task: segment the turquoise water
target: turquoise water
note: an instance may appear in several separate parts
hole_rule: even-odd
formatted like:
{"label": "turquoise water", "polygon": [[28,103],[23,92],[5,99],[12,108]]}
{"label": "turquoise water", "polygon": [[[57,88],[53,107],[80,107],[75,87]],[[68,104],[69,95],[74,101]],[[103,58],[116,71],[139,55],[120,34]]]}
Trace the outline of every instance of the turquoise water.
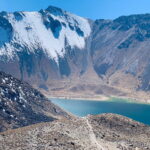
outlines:
{"label": "turquoise water", "polygon": [[150,105],[143,104],[131,103],[116,101],[92,101],[74,100],[56,99],[52,99],[51,101],[59,106],[65,110],[70,112],[75,115],[83,117],[89,114],[95,114],[110,113],[114,113],[122,115],[128,117],[146,124],[150,125]]}

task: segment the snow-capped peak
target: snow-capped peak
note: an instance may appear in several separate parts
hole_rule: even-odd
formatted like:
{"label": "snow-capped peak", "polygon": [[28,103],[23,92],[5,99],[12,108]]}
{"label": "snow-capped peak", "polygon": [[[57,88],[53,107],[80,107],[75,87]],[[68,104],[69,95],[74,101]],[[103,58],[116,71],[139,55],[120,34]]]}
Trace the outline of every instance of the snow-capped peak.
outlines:
{"label": "snow-capped peak", "polygon": [[[91,29],[88,20],[78,16],[72,14],[55,7],[50,6],[46,10],[42,10],[38,12],[18,12],[7,14],[8,15],[2,18],[5,18],[11,25],[13,30],[11,35],[7,28],[5,29],[0,23],[0,33],[4,35],[5,35],[7,40],[2,43],[0,41],[0,56],[1,56],[5,55],[10,57],[8,58],[13,58],[13,55],[14,57],[16,51],[21,51],[25,49],[33,53],[40,49],[44,51],[44,53],[48,55],[50,58],[55,59],[56,63],[58,60],[58,55],[62,57],[64,56],[66,47],[66,40],[68,45],[72,48],[76,47],[82,50],[85,46],[85,42],[86,38],[90,35]],[[8,37],[10,40],[7,39]]]}

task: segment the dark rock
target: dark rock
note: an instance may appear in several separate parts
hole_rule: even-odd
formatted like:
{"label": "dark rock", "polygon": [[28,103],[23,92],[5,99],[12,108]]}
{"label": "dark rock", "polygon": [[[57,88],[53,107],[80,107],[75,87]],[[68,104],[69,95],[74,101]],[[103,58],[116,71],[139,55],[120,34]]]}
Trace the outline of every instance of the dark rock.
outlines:
{"label": "dark rock", "polygon": [[[13,77],[2,72],[0,72],[0,120],[1,124],[0,127],[0,131],[3,131],[9,129],[21,127],[37,123],[43,122],[47,122],[52,121],[57,119],[57,116],[67,117],[67,113],[63,111],[58,107],[51,103],[50,100],[46,99],[40,92],[34,89],[27,83],[25,83]],[[46,114],[49,113],[49,115]]]}

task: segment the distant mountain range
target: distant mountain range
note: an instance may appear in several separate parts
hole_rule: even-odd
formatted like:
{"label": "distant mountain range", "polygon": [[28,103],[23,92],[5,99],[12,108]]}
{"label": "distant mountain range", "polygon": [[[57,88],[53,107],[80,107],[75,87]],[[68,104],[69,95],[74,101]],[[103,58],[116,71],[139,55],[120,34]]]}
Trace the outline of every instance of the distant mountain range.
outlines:
{"label": "distant mountain range", "polygon": [[83,18],[62,10],[62,9],[51,6],[46,9],[38,12],[16,12],[12,13],[2,12],[0,14],[0,70],[8,73],[22,80],[29,82],[35,87],[39,89],[44,93],[50,96],[79,97],[99,97],[100,95],[129,97],[138,98],[142,97],[143,99],[148,100],[150,87],[150,64],[149,60],[150,56],[150,14],[123,16],[113,20],[92,20]]}

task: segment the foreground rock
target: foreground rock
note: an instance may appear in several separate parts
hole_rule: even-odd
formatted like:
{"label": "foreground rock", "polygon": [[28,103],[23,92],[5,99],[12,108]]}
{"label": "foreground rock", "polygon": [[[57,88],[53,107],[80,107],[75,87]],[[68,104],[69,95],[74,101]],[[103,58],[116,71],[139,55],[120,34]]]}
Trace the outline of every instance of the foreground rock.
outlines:
{"label": "foreground rock", "polygon": [[64,117],[68,117],[67,113],[62,110],[58,107],[53,104],[41,94],[41,93],[34,89],[27,83],[22,82],[11,76],[4,73],[0,72],[0,131],[3,131],[9,129],[16,128],[24,126],[42,122],[52,121],[58,119],[56,118]]}
{"label": "foreground rock", "polygon": [[54,150],[52,149],[59,150],[67,149],[72,150],[78,150],[76,149],[83,150],[143,150],[150,149],[150,127],[121,116],[112,114],[105,114],[101,115],[95,116],[90,116],[83,118],[74,118],[70,120],[66,119],[59,120],[49,123],[44,123],[30,126],[1,133],[0,136],[0,149],[9,149],[13,150],[20,149],[29,150],[27,149]]}

